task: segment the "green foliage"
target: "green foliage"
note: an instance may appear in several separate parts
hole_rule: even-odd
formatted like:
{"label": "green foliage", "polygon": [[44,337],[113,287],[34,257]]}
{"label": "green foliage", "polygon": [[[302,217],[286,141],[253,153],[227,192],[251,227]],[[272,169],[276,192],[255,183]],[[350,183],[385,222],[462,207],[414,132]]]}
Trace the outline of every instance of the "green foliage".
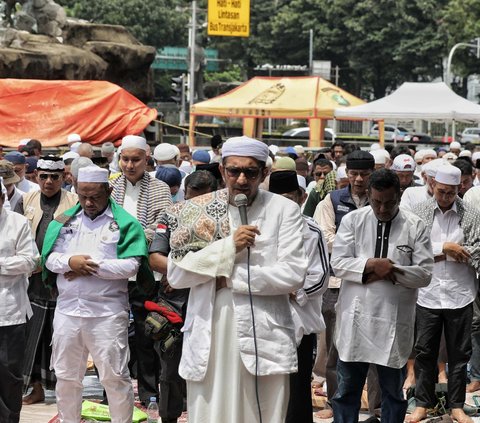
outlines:
{"label": "green foliage", "polygon": [[241,69],[238,65],[234,65],[229,68],[221,72],[206,72],[204,75],[205,82],[217,81],[220,82],[235,82],[243,80],[242,75]]}

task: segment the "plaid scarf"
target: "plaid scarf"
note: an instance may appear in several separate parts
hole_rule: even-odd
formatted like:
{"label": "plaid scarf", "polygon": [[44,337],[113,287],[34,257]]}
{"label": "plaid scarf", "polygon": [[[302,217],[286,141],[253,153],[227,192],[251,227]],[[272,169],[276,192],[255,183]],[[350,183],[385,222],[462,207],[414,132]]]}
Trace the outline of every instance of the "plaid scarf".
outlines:
{"label": "plaid scarf", "polygon": [[184,202],[175,204],[164,213],[160,219],[160,224],[166,225],[170,231],[170,237],[171,257],[176,261],[180,260],[190,251],[197,251],[217,240],[227,237],[230,233],[230,227],[228,215],[228,190],[226,189],[205,194]]}
{"label": "plaid scarf", "polygon": [[[149,173],[145,172],[140,182],[140,189],[137,207],[137,219],[144,229],[154,224],[158,218],[159,214],[172,205],[170,191],[168,185],[163,182],[151,177]],[[111,182],[113,189],[111,197],[117,204],[123,207],[127,181],[126,177],[123,174]]]}

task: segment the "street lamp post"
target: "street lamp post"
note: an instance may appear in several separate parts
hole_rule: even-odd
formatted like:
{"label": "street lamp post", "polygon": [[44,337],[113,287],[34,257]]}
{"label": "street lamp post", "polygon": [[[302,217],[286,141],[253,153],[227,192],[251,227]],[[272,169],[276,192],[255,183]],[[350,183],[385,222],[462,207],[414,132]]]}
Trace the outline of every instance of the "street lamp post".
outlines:
{"label": "street lamp post", "polygon": [[480,58],[480,38],[476,38],[476,44],[468,43],[458,43],[454,45],[450,51],[447,62],[446,77],[446,81],[445,81],[448,86],[451,87],[451,64],[453,57],[454,54],[457,48],[461,47],[465,47],[476,48],[476,54],[477,58]]}
{"label": "street lamp post", "polygon": [[192,110],[192,106],[194,105],[195,87],[195,54],[196,32],[197,19],[196,15],[197,11],[196,4],[196,0],[192,0],[192,11],[190,31],[189,44],[190,57],[189,82],[189,110]]}

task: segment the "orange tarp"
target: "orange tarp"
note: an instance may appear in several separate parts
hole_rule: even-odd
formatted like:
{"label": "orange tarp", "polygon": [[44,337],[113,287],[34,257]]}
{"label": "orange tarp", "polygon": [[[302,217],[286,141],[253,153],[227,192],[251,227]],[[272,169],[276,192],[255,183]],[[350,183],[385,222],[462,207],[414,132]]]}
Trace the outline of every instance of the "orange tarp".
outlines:
{"label": "orange tarp", "polygon": [[106,141],[116,141],[126,135],[140,133],[153,120],[157,117],[157,110],[149,108],[135,97],[117,85],[104,81],[60,81],[5,79],[0,79],[0,146],[17,147],[20,139],[33,138],[40,140],[43,146],[50,147],[65,145],[68,134],[77,132],[83,140],[94,144],[100,144]]}

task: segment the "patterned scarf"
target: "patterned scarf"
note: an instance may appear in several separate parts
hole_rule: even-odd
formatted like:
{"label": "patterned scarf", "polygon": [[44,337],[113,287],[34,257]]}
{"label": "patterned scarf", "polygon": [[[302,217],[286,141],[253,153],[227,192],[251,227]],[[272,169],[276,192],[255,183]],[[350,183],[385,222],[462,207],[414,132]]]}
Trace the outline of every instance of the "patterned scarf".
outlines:
{"label": "patterned scarf", "polygon": [[319,201],[323,200],[329,192],[330,192],[337,189],[336,186],[336,171],[333,170],[327,174],[324,180],[318,182],[316,186],[315,185],[315,189],[319,194]]}
{"label": "patterned scarf", "polygon": [[[145,172],[140,182],[140,189],[137,207],[137,219],[144,229],[155,223],[160,212],[164,210],[172,204],[168,186],[160,181],[152,178],[149,173]],[[111,182],[113,189],[111,196],[114,201],[123,207],[127,181],[126,177],[123,174]]]}
{"label": "patterned scarf", "polygon": [[166,224],[170,231],[170,237],[171,257],[176,261],[181,260],[189,251],[197,251],[205,247],[215,241],[227,237],[230,233],[230,225],[228,215],[228,190],[224,189],[196,197],[188,201],[176,204],[165,212],[160,219],[160,224]]}

